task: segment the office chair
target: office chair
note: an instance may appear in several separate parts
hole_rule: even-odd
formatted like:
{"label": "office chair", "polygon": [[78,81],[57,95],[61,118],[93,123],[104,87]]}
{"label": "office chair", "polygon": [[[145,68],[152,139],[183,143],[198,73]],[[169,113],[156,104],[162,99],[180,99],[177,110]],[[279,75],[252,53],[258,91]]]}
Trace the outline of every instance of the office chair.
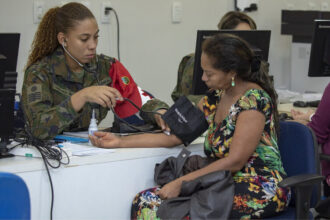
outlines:
{"label": "office chair", "polygon": [[2,172],[0,172],[0,220],[16,219],[23,220],[29,220],[31,216],[30,211],[30,198],[28,189],[24,180],[20,177],[14,174]]}
{"label": "office chair", "polygon": [[281,181],[279,185],[282,187],[291,187],[292,195],[290,204],[287,210],[274,217],[269,219],[308,219],[312,217],[312,213],[308,210],[316,205],[320,198],[320,189],[321,183],[324,177],[320,175],[319,163],[318,146],[314,133],[310,128],[300,123],[291,121],[281,121],[280,125],[279,148],[284,168],[288,177]]}
{"label": "office chair", "polygon": [[[324,196],[323,200],[318,203],[315,208],[316,211],[318,215],[318,217],[323,218],[325,218],[330,219],[330,197],[326,197],[325,198],[326,194],[329,196],[329,189],[326,189],[326,187],[324,187],[324,192],[323,190]],[[330,154],[320,153],[320,158],[321,162],[323,160],[330,162]],[[322,184],[327,184],[324,180],[324,183]],[[321,149],[321,146],[320,147]]]}

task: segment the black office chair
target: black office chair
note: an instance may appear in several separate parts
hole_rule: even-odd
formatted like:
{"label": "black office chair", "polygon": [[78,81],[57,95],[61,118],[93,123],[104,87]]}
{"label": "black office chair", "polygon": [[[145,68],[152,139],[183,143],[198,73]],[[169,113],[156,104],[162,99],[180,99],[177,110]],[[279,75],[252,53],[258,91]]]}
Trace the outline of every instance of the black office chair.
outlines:
{"label": "black office chair", "polygon": [[[330,162],[330,154],[326,154],[322,152],[321,154],[320,152],[320,161],[325,161]],[[325,196],[326,196],[330,197],[330,188],[328,187],[324,187],[324,192]],[[324,184],[326,184],[325,181],[324,179]],[[320,147],[321,149],[321,146]],[[330,207],[329,208],[330,210]]]}
{"label": "black office chair", "polygon": [[281,121],[280,125],[279,148],[284,168],[287,173],[288,177],[280,183],[280,187],[291,187],[292,192],[293,192],[290,204],[287,210],[276,216],[270,219],[308,219],[312,218],[312,213],[310,212],[310,208],[315,206],[320,199],[321,194],[320,187],[322,181],[324,177],[320,175],[318,147],[314,133],[310,128],[300,123],[291,121]]}
{"label": "black office chair", "polygon": [[[328,198],[325,198],[316,205],[315,209],[317,213],[318,216],[316,217],[321,218],[323,218],[330,219],[330,197],[326,197]],[[321,162],[323,160],[328,161],[330,162],[330,154],[320,153],[320,158]],[[324,196],[329,196],[329,187],[324,187]],[[324,183],[322,184],[327,184],[324,180]]]}

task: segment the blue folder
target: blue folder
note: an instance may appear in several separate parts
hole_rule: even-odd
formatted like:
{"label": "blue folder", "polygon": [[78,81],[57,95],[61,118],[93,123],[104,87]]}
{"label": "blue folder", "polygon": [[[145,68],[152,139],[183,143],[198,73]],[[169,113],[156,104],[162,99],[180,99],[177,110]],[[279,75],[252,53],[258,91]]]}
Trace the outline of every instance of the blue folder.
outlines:
{"label": "blue folder", "polygon": [[85,138],[77,137],[62,135],[57,135],[54,139],[55,141],[62,142],[80,143],[84,143],[89,142],[89,139]]}

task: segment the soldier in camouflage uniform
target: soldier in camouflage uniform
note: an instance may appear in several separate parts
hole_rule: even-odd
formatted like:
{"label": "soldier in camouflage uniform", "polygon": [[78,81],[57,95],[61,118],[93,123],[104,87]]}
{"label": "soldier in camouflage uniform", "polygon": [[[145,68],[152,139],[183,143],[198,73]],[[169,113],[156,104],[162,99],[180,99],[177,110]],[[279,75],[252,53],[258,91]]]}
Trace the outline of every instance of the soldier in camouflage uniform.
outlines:
{"label": "soldier in camouflage uniform", "polygon": [[[194,53],[187,55],[181,60],[179,65],[178,72],[177,84],[172,92],[171,96],[174,103],[180,96],[185,95],[189,100],[195,104],[199,104],[198,103],[203,96],[204,95],[193,95],[192,86],[193,75],[194,69],[194,63],[195,55]],[[220,21],[218,25],[218,30],[224,29],[247,30],[256,29],[256,25],[252,18],[244,13],[235,11],[230,11],[223,16]],[[263,68],[268,68],[268,63],[262,63]]]}
{"label": "soldier in camouflage uniform", "polygon": [[194,63],[195,55],[193,52],[192,54],[186,55],[181,61],[179,66],[178,73],[177,84],[173,91],[171,95],[173,101],[176,101],[179,97],[183,95],[187,96],[188,99],[195,104],[197,104],[203,96],[204,95],[192,95],[193,93],[192,88],[192,84],[194,68]]}
{"label": "soldier in camouflage uniform", "polygon": [[[109,71],[115,59],[102,55],[96,55],[97,40],[99,31],[95,18],[88,8],[79,3],[69,3],[59,8],[60,7],[51,8],[44,16],[38,28],[26,68],[22,90],[22,105],[28,123],[28,127],[32,135],[40,139],[50,139],[64,131],[88,130],[93,107],[96,111],[96,116],[99,123],[105,117],[109,108],[115,105],[117,100],[123,100],[122,96],[116,89],[109,86],[112,81],[109,75]],[[168,107],[166,104],[157,100],[150,100],[143,109],[150,111]],[[88,69],[82,67],[80,63],[88,65]]]}

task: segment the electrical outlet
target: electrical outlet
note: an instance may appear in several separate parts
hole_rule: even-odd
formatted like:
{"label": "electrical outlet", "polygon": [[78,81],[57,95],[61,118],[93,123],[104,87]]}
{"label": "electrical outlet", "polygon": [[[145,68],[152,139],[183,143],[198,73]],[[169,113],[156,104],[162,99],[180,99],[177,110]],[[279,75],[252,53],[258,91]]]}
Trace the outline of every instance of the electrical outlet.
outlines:
{"label": "electrical outlet", "polygon": [[69,2],[65,0],[61,0],[63,1],[60,1],[60,7],[61,7]]}
{"label": "electrical outlet", "polygon": [[33,11],[33,21],[35,24],[40,23],[41,20],[43,15],[44,7],[44,2],[42,1],[34,1],[33,8],[34,6]]}
{"label": "electrical outlet", "polygon": [[180,23],[182,19],[183,10],[182,3],[178,1],[172,3],[172,23]]}
{"label": "electrical outlet", "polygon": [[321,3],[321,11],[328,11],[329,10],[329,6],[328,2],[325,2],[325,1]]}
{"label": "electrical outlet", "polygon": [[82,4],[88,8],[90,8],[90,2],[88,1],[81,1],[81,5]]}
{"label": "electrical outlet", "polygon": [[287,9],[290,10],[294,10],[295,6],[294,4],[290,2],[291,3],[287,3]]}
{"label": "electrical outlet", "polygon": [[109,24],[110,22],[110,11],[108,11],[105,9],[111,7],[111,2],[109,1],[105,1],[107,2],[102,2],[101,5],[101,23],[105,24]]}
{"label": "electrical outlet", "polygon": [[314,2],[310,1],[309,3],[308,1],[308,9],[311,10],[316,10],[316,4]]}

